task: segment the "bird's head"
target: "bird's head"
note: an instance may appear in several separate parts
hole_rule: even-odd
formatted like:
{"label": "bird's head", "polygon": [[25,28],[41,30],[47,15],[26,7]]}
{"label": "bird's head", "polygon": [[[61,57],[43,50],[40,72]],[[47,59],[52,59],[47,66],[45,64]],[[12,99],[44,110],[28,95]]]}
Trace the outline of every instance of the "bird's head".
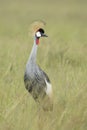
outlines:
{"label": "bird's head", "polygon": [[36,42],[36,44],[39,44],[39,41],[40,37],[49,37],[43,32],[45,32],[44,29],[41,28],[37,30],[35,34]]}
{"label": "bird's head", "polygon": [[46,24],[46,23],[40,20],[41,21],[36,21],[31,24],[30,30],[30,34],[32,34],[35,38],[37,46],[39,43],[39,39],[42,37],[47,37],[47,35],[45,33],[44,29],[43,29]]}
{"label": "bird's head", "polygon": [[44,37],[49,37],[43,32],[45,32],[44,29],[40,28],[40,29],[36,31],[35,35],[37,38]]}

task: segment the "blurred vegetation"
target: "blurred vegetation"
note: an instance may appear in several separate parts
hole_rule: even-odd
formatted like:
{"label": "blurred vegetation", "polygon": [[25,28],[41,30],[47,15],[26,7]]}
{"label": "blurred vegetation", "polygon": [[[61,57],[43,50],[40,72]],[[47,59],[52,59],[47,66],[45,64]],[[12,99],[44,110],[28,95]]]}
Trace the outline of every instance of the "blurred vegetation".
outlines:
{"label": "blurred vegetation", "polygon": [[[29,0],[12,0],[4,1],[0,0],[0,76],[1,74],[0,83],[0,130],[37,130],[41,129],[46,130],[87,130],[87,69],[87,0],[75,0],[71,1],[67,0],[68,1],[62,0],[63,1],[56,0],[52,1],[48,0],[41,1]],[[28,34],[29,29],[29,25],[34,21],[39,19],[44,20],[47,24],[45,29],[49,37],[46,39],[41,39],[41,44],[39,45],[38,52],[37,62],[48,74],[51,80],[53,86],[54,94],[54,108],[53,112],[42,112],[38,107],[30,95],[29,95],[24,86],[23,77],[26,63],[33,45],[33,40]],[[39,116],[42,116],[40,121]]]}

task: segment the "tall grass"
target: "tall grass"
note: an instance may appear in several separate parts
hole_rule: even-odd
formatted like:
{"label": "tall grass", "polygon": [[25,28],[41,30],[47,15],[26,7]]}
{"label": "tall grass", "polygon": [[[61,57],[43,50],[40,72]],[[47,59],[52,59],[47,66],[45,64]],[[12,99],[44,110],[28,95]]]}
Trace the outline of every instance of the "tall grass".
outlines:
{"label": "tall grass", "polygon": [[[0,76],[1,74],[0,81],[0,130],[36,130],[40,129],[47,130],[87,130],[87,96],[86,92],[87,88],[87,27],[87,9],[86,7],[87,3],[85,0],[67,1],[38,1],[38,2],[34,0],[30,1],[25,0],[12,1],[14,0],[10,0],[6,1],[0,1]],[[54,108],[53,112],[43,112],[37,105],[30,95],[29,95],[24,86],[23,77],[26,63],[33,44],[33,39],[28,36],[29,25],[35,20],[40,19],[45,20],[47,24],[46,27],[46,33],[50,36],[46,39],[41,39],[41,44],[39,45],[38,52],[37,61],[40,66],[47,72],[49,76],[53,86],[54,96]]]}

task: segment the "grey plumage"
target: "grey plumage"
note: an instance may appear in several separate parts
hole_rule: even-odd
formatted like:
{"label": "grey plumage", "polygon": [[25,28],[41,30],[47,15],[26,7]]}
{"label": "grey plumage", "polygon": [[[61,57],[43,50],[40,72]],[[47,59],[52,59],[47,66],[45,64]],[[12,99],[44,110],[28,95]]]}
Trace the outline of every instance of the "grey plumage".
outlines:
{"label": "grey plumage", "polygon": [[[40,102],[40,100],[41,100],[46,96],[46,92],[47,86],[46,85],[45,78],[50,84],[50,81],[48,77],[45,72],[41,70],[39,66],[36,65],[35,69],[34,67],[34,71],[32,75],[26,72],[28,71],[26,70],[24,77],[25,86],[26,88],[31,94],[36,101]],[[33,66],[30,67],[32,67],[31,70],[33,69]]]}
{"label": "grey plumage", "polygon": [[[37,39],[39,42],[39,39],[41,36],[38,37],[38,35],[37,37],[35,33],[34,42],[34,43],[30,56],[26,65],[26,68],[24,76],[24,80],[25,86],[28,91],[32,96],[35,100],[36,101],[40,103],[44,102],[43,106],[44,105],[45,107],[46,102],[43,101],[47,101],[43,99],[49,99],[48,102],[50,102],[50,97],[52,96],[49,96],[53,93],[52,92],[50,84],[50,81],[47,75],[36,63],[37,47],[38,49]],[[50,106],[52,107],[52,102]],[[45,36],[45,35],[46,34],[42,35]],[[49,85],[47,86],[47,83]],[[50,88],[46,88],[48,87],[49,87]],[[41,33],[40,31],[39,33]],[[44,31],[43,32],[44,34]]]}

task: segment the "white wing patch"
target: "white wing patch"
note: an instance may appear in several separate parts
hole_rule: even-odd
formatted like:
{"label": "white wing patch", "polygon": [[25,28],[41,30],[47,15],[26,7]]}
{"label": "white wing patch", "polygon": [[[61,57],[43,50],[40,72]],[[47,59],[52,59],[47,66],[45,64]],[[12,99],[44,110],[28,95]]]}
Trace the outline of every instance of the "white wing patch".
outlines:
{"label": "white wing patch", "polygon": [[53,94],[52,89],[52,85],[48,82],[47,81],[45,78],[46,86],[47,84],[46,93],[51,99],[52,96],[52,92]]}

